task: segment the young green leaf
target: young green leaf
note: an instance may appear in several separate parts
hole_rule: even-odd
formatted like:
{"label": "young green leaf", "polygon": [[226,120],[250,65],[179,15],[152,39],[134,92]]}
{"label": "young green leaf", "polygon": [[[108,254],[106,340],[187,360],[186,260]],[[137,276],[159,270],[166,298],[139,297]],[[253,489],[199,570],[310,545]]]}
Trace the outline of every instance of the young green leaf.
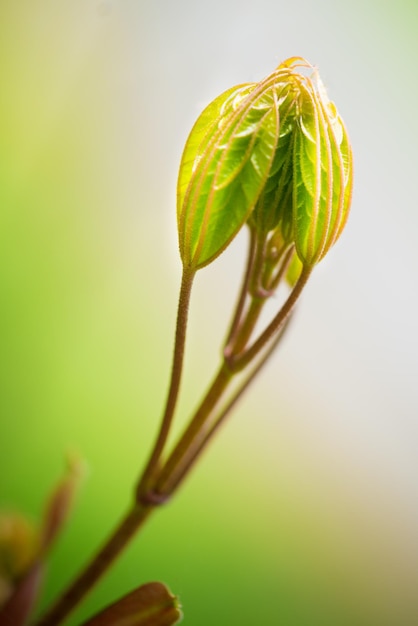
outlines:
{"label": "young green leaf", "polygon": [[296,104],[298,94],[289,78],[287,72],[283,77],[280,68],[276,75],[281,80],[274,85],[277,96],[279,119],[279,137],[273,162],[267,180],[254,209],[251,218],[251,222],[260,233],[266,233],[280,226],[282,238],[286,241],[290,241],[292,233],[292,215],[293,197],[292,193],[293,177],[293,151]]}
{"label": "young green leaf", "polygon": [[[278,139],[279,126],[276,94],[270,85],[261,84],[255,87],[249,86],[237,87],[224,94],[205,110],[195,126],[187,143],[180,170],[178,191],[179,200],[178,217],[180,251],[184,266],[198,269],[207,264],[219,255],[247,220],[265,183],[273,160]],[[210,119],[219,111],[217,119]]]}
{"label": "young green leaf", "polygon": [[254,84],[246,84],[233,87],[223,93],[208,105],[200,115],[193,127],[187,140],[183,153],[180,166],[177,187],[177,204],[178,218],[181,219],[181,211],[186,191],[196,165],[201,158],[214,131],[216,131],[221,119],[227,115],[236,105],[237,101],[253,88]]}
{"label": "young green leaf", "polygon": [[322,259],[339,236],[346,222],[351,198],[352,174],[352,158],[350,144],[343,124],[335,109],[334,105],[328,101],[321,85],[316,90],[310,78],[301,84],[298,124],[294,142],[293,185],[293,208],[294,240],[299,257],[305,265],[312,266]]}

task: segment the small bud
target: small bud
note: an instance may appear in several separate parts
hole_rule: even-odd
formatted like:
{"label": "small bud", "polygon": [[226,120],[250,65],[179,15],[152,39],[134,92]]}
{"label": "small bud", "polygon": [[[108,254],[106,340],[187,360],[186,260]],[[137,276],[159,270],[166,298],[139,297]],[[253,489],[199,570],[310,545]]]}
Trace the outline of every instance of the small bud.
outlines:
{"label": "small bud", "polygon": [[35,604],[40,587],[43,571],[42,565],[37,560],[39,549],[39,533],[26,518],[16,513],[1,513],[0,518],[0,624],[19,626],[24,626]]}
{"label": "small bud", "polygon": [[65,474],[55,488],[48,501],[45,511],[42,529],[42,543],[41,548],[43,552],[47,551],[61,531],[67,520],[70,515],[74,498],[77,492],[86,470],[85,465],[79,457],[73,454],[68,454],[67,459],[67,466]]}
{"label": "small bud", "polygon": [[333,104],[328,100],[316,70],[303,59],[292,58],[282,64],[263,81],[234,87],[215,99],[202,113],[195,124],[186,143],[180,167],[178,184],[177,207],[180,253],[185,267],[196,270],[211,262],[221,253],[246,222],[264,235],[279,228],[282,239],[289,244],[294,243],[301,263],[311,267],[322,258],[337,239],[345,224],[351,198],[352,176],[352,154],[345,127]]}
{"label": "small bud", "polygon": [[30,522],[23,515],[16,513],[0,513],[0,578],[14,582],[23,575],[31,565],[37,555],[39,547],[39,541],[38,532]]}
{"label": "small bud", "polygon": [[165,585],[159,582],[153,582],[143,585],[110,605],[82,625],[85,626],[171,626],[180,622],[182,615],[179,603],[176,597],[172,595]]}
{"label": "small bud", "polygon": [[71,504],[82,475],[83,465],[77,457],[69,456],[67,473],[58,485],[47,504],[43,523],[40,529],[35,530],[24,517],[18,514],[0,514],[0,624],[12,624],[16,626],[24,626],[36,602],[44,572],[44,561],[48,550],[62,528],[69,515]]}

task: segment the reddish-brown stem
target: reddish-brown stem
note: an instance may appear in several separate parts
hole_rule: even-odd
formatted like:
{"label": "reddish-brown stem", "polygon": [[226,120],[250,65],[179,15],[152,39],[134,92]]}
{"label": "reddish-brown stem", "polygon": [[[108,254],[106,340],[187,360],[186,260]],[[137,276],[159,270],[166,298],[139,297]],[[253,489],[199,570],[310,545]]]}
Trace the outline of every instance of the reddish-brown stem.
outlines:
{"label": "reddish-brown stem", "polygon": [[56,626],[62,622],[100,578],[151,514],[153,507],[135,506],[122,520],[120,524],[96,556],[82,573],[49,610],[36,622],[34,626]]}
{"label": "reddish-brown stem", "polygon": [[209,427],[209,420],[211,415],[217,406],[233,375],[229,368],[223,363],[212,383],[208,391],[190,423],[163,467],[155,484],[154,493],[157,498],[171,494],[172,485],[176,483],[178,473],[182,474],[182,465],[186,463],[189,456],[193,456],[195,448],[199,446],[200,439],[205,437],[206,432]]}
{"label": "reddish-brown stem", "polygon": [[263,348],[273,336],[283,325],[292,311],[312,271],[312,267],[305,266],[299,278],[287,299],[277,314],[253,345],[243,353],[235,357],[230,358],[230,366],[235,371],[239,371],[245,368],[256,356]]}
{"label": "reddish-brown stem", "polygon": [[256,245],[257,237],[254,229],[250,228],[250,242],[246,269],[235,311],[225,344],[224,352],[227,356],[232,350],[240,325],[241,320],[244,310],[247,297],[255,259],[256,251]]}
{"label": "reddish-brown stem", "polygon": [[235,337],[235,343],[231,346],[231,350],[229,352],[224,352],[225,359],[233,370],[233,364],[234,360],[244,349],[250,339],[266,300],[265,298],[253,297],[249,304],[247,312]]}
{"label": "reddish-brown stem", "polygon": [[172,497],[175,490],[179,487],[183,480],[188,474],[204,449],[236,404],[250,384],[258,374],[276,348],[278,344],[283,337],[291,318],[290,316],[277,336],[259,360],[253,369],[241,383],[218,414],[210,422],[210,427],[206,428],[204,436],[199,438],[195,443],[192,453],[187,456],[187,459],[182,459],[181,468],[175,472],[176,480],[171,482],[170,487],[170,493],[166,495]]}
{"label": "reddish-brown stem", "polygon": [[[297,294],[292,305],[290,295],[276,318],[285,310],[283,320],[276,325],[277,338],[268,347],[268,342],[274,335],[273,331],[254,354],[253,359],[265,347],[265,352],[243,383],[216,417],[212,415],[219,405],[228,386],[235,374],[243,368],[238,358],[230,360],[226,357],[206,395],[186,430],[162,469],[155,485],[153,497],[157,500],[168,498],[181,482],[212,435],[267,360],[281,338],[290,314],[297,298]],[[241,326],[237,331],[233,348],[235,354],[239,355],[239,351],[244,348],[254,329],[265,300],[260,298],[253,298]]]}
{"label": "reddish-brown stem", "polygon": [[184,353],[189,306],[191,292],[195,271],[183,270],[178,307],[174,349],[170,384],[161,425],[155,444],[147,464],[139,481],[136,492],[138,503],[142,498],[146,498],[148,484],[152,479],[152,475],[158,468],[159,461],[167,440],[172,422],[179,392],[184,359]]}
{"label": "reddish-brown stem", "polygon": [[269,290],[274,291],[278,286],[281,281],[284,277],[289,266],[294,252],[294,248],[295,247],[291,246],[284,249],[282,253],[282,261],[276,274],[270,279]]}
{"label": "reddish-brown stem", "polygon": [[[194,272],[184,273],[180,293],[172,374],[161,430],[137,490],[137,503],[121,522],[99,553],[50,610],[37,622],[35,626],[58,626],[104,573],[157,506],[173,493],[190,469],[200,453],[243,392],[265,362],[275,346],[276,340],[269,345],[275,334],[281,332],[311,272],[311,268],[304,268],[298,281],[280,311],[266,329],[250,348],[241,354],[235,352],[235,347],[245,347],[255,327],[264,299],[253,298],[248,311],[244,315],[245,303],[244,292],[248,287],[248,277],[238,302],[238,311],[235,316],[238,321],[234,329],[235,337],[231,359],[224,360],[208,391],[183,435],[162,467],[161,459],[173,417],[179,390],[182,369],[188,308]],[[249,375],[223,408],[219,406],[233,377],[247,366],[263,349],[267,350]]]}
{"label": "reddish-brown stem", "polygon": [[158,470],[159,461],[168,437],[179,393],[183,363],[187,321],[191,290],[195,272],[184,270],[180,290],[177,319],[175,343],[170,384],[160,430],[152,452],[137,488],[136,498],[138,503],[127,515],[113,533],[102,549],[81,574],[48,612],[39,621],[36,626],[54,626],[60,623],[73,609],[109,567],[133,536],[146,520],[157,503],[146,500],[148,486],[152,481],[154,473]]}
{"label": "reddish-brown stem", "polygon": [[[245,349],[250,340],[265,303],[267,295],[273,293],[284,276],[287,269],[293,253],[293,248],[283,247],[279,255],[274,264],[268,263],[264,260],[264,267],[260,260],[252,263],[253,274],[251,272],[247,284],[250,289],[250,282],[256,282],[260,291],[262,284],[266,285],[265,295],[258,295],[257,291],[251,288],[254,292],[250,294],[251,299],[245,316],[241,310],[242,323],[236,328],[234,335],[224,351],[224,356],[231,369],[235,369],[235,365]],[[276,274],[272,276],[275,266],[279,266]],[[261,251],[264,255],[266,244],[264,243]],[[260,257],[260,249],[254,257]]]}

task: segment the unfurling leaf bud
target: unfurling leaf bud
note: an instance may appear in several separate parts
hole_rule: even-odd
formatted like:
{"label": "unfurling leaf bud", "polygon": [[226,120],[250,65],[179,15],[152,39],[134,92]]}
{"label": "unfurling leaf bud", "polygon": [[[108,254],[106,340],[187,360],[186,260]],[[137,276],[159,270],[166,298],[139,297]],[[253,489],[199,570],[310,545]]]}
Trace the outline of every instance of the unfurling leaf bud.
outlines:
{"label": "unfurling leaf bud", "polygon": [[341,233],[347,217],[351,199],[352,177],[352,152],[344,125],[333,104],[328,99],[316,70],[302,58],[292,58],[282,64],[263,81],[234,87],[218,97],[205,109],[196,122],[186,143],[180,167],[177,197],[177,211],[180,252],[184,267],[196,270],[208,264],[222,252],[245,223],[264,235],[279,229],[282,240],[289,245],[294,244],[299,259],[304,266],[313,266],[325,255]]}

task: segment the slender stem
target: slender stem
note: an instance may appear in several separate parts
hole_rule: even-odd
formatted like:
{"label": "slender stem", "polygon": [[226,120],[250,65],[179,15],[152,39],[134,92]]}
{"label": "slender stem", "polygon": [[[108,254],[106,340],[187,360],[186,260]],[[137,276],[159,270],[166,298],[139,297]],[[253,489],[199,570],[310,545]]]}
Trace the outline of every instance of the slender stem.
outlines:
{"label": "slender stem", "polygon": [[283,278],[289,266],[293,256],[294,252],[294,246],[289,246],[283,250],[281,263],[277,272],[270,280],[269,289],[273,291],[276,289]]}
{"label": "slender stem", "polygon": [[137,487],[137,504],[120,523],[98,554],[50,610],[37,622],[37,626],[54,626],[62,621],[78,603],[108,568],[148,517],[158,502],[146,501],[146,494],[148,485],[152,480],[154,474],[158,469],[159,461],[168,437],[179,393],[184,357],[184,351],[189,305],[192,285],[195,271],[183,270],[179,299],[174,350],[170,384],[160,430],[148,462]]}
{"label": "slender stem", "polygon": [[[282,279],[289,265],[293,252],[293,248],[284,246],[274,264],[264,262],[265,267],[259,262],[253,263],[254,274],[249,278],[252,281],[258,280],[258,289],[254,289],[246,315],[241,324],[237,329],[233,339],[235,343],[230,343],[228,351],[224,351],[225,358],[231,369],[234,369],[239,357],[244,351],[250,339],[265,303],[267,295],[273,293]],[[265,295],[261,293],[262,284],[266,285]],[[275,275],[271,276],[276,265],[279,268]]]}
{"label": "slender stem", "polygon": [[[224,351],[224,361],[205,397],[177,445],[161,470],[153,489],[149,495],[151,501],[163,500],[171,494],[174,487],[187,471],[187,467],[197,455],[211,428],[213,414],[228,386],[235,374],[243,369],[252,359],[247,359],[244,365],[243,360],[247,355],[247,351],[240,355],[250,339],[263,307],[266,301],[265,297],[253,295],[249,306],[244,316],[245,293],[249,288],[251,281],[261,274],[262,265],[260,259],[264,255],[265,241],[262,250],[257,244],[256,235],[252,233],[249,258],[246,274],[229,335],[229,341]],[[264,343],[254,342],[258,349],[252,353],[253,359],[264,348],[275,333],[280,331],[292,309],[290,305],[291,296],[282,308],[283,319],[274,325],[272,332],[267,336],[261,335]],[[278,274],[280,279],[286,269],[291,253],[284,254],[283,267]]]}
{"label": "slender stem", "polygon": [[199,442],[204,437],[206,432],[209,427],[209,418],[215,409],[232,378],[233,374],[223,362],[209,389],[186,430],[167,460],[156,481],[154,489],[157,499],[171,493],[171,486],[176,483],[177,473],[181,473],[182,465],[187,463],[188,456],[193,456],[194,449],[199,446]]}
{"label": "slender stem", "polygon": [[[224,356],[227,362],[232,358],[240,353],[246,346],[250,338],[265,302],[270,293],[263,288],[263,283],[264,279],[268,282],[273,267],[266,267],[265,255],[267,246],[266,237],[258,235],[254,228],[250,228],[250,248],[246,272],[237,306],[234,316],[232,325],[224,351]],[[245,317],[244,314],[245,303],[249,296],[250,300]]]}
{"label": "slender stem", "polygon": [[34,626],[57,626],[66,618],[79,602],[91,589],[144,523],[154,509],[152,506],[140,506],[136,505],[127,514],[96,556],[82,573],[49,610],[36,622]]}
{"label": "slender stem", "polygon": [[251,347],[242,354],[230,359],[230,366],[236,371],[244,369],[268,342],[276,332],[278,332],[292,311],[312,271],[312,267],[304,267],[300,276],[289,296],[277,314],[264,331]]}
{"label": "slender stem", "polygon": [[256,297],[262,295],[267,296],[263,283],[263,277],[266,264],[267,238],[267,234],[257,234],[256,252],[255,257],[253,270],[249,287],[249,292]]}
{"label": "slender stem", "polygon": [[233,350],[233,346],[238,332],[246,301],[255,260],[256,250],[256,243],[257,239],[254,229],[250,228],[250,242],[246,269],[235,311],[227,338],[225,342],[224,354],[228,355]]}
{"label": "slender stem", "polygon": [[239,332],[236,333],[235,341],[229,354],[224,355],[232,370],[234,368],[234,362],[236,358],[244,349],[250,339],[260,315],[263,307],[267,299],[260,297],[252,297],[245,317],[239,329]]}
{"label": "slender stem", "polygon": [[[155,500],[163,501],[172,495],[177,487],[188,473],[195,461],[218,427],[228,414],[246,389],[264,365],[282,338],[289,322],[289,315],[279,330],[278,334],[267,348],[255,366],[217,415],[213,418],[213,413],[221,400],[233,378],[241,368],[230,368],[227,359],[222,364],[204,399],[192,419],[188,427],[162,469],[155,485]],[[253,328],[258,316],[252,315],[249,310],[248,316],[251,320]],[[247,329],[247,317],[243,324],[243,328]],[[248,329],[252,325],[248,323]],[[238,340],[242,339],[240,334]]]}
{"label": "slender stem", "polygon": [[[195,272],[184,271],[181,284],[171,380],[161,430],[136,492],[137,504],[128,513],[93,560],[49,611],[37,622],[35,626],[57,626],[88,592],[107,569],[150,515],[157,505],[165,500],[181,482],[206,444],[270,355],[281,335],[290,314],[311,272],[311,268],[304,268],[300,277],[289,297],[277,315],[251,347],[240,355],[235,352],[235,345],[232,346],[232,360],[224,360],[209,389],[186,430],[164,465],[160,467],[160,461],[168,436],[173,417],[179,391],[183,362],[187,320],[191,289]],[[250,268],[239,299],[235,328],[233,323],[231,336],[241,345],[245,346],[255,325],[264,300],[253,299],[244,319],[245,297],[251,274]],[[229,401],[216,415],[216,411],[233,377],[250,363],[265,348],[265,353]],[[280,335],[268,348],[269,342],[278,331]]]}
{"label": "slender stem", "polygon": [[170,483],[170,497],[180,485],[188,474],[204,449],[236,404],[250,384],[258,374],[276,348],[278,344],[282,339],[292,318],[290,315],[279,333],[252,370],[241,383],[229,400],[216,417],[211,422],[211,427],[206,430],[204,436],[200,438],[198,445],[194,446],[193,453],[188,455],[187,458],[182,460],[181,468],[175,472],[176,479]]}
{"label": "slender stem", "polygon": [[179,392],[184,359],[184,353],[188,315],[191,292],[195,271],[189,271],[185,269],[183,272],[180,290],[178,307],[174,350],[170,384],[160,429],[153,449],[147,464],[139,481],[136,492],[138,501],[145,497],[146,499],[147,486],[158,467],[159,461],[167,440],[172,422]]}

